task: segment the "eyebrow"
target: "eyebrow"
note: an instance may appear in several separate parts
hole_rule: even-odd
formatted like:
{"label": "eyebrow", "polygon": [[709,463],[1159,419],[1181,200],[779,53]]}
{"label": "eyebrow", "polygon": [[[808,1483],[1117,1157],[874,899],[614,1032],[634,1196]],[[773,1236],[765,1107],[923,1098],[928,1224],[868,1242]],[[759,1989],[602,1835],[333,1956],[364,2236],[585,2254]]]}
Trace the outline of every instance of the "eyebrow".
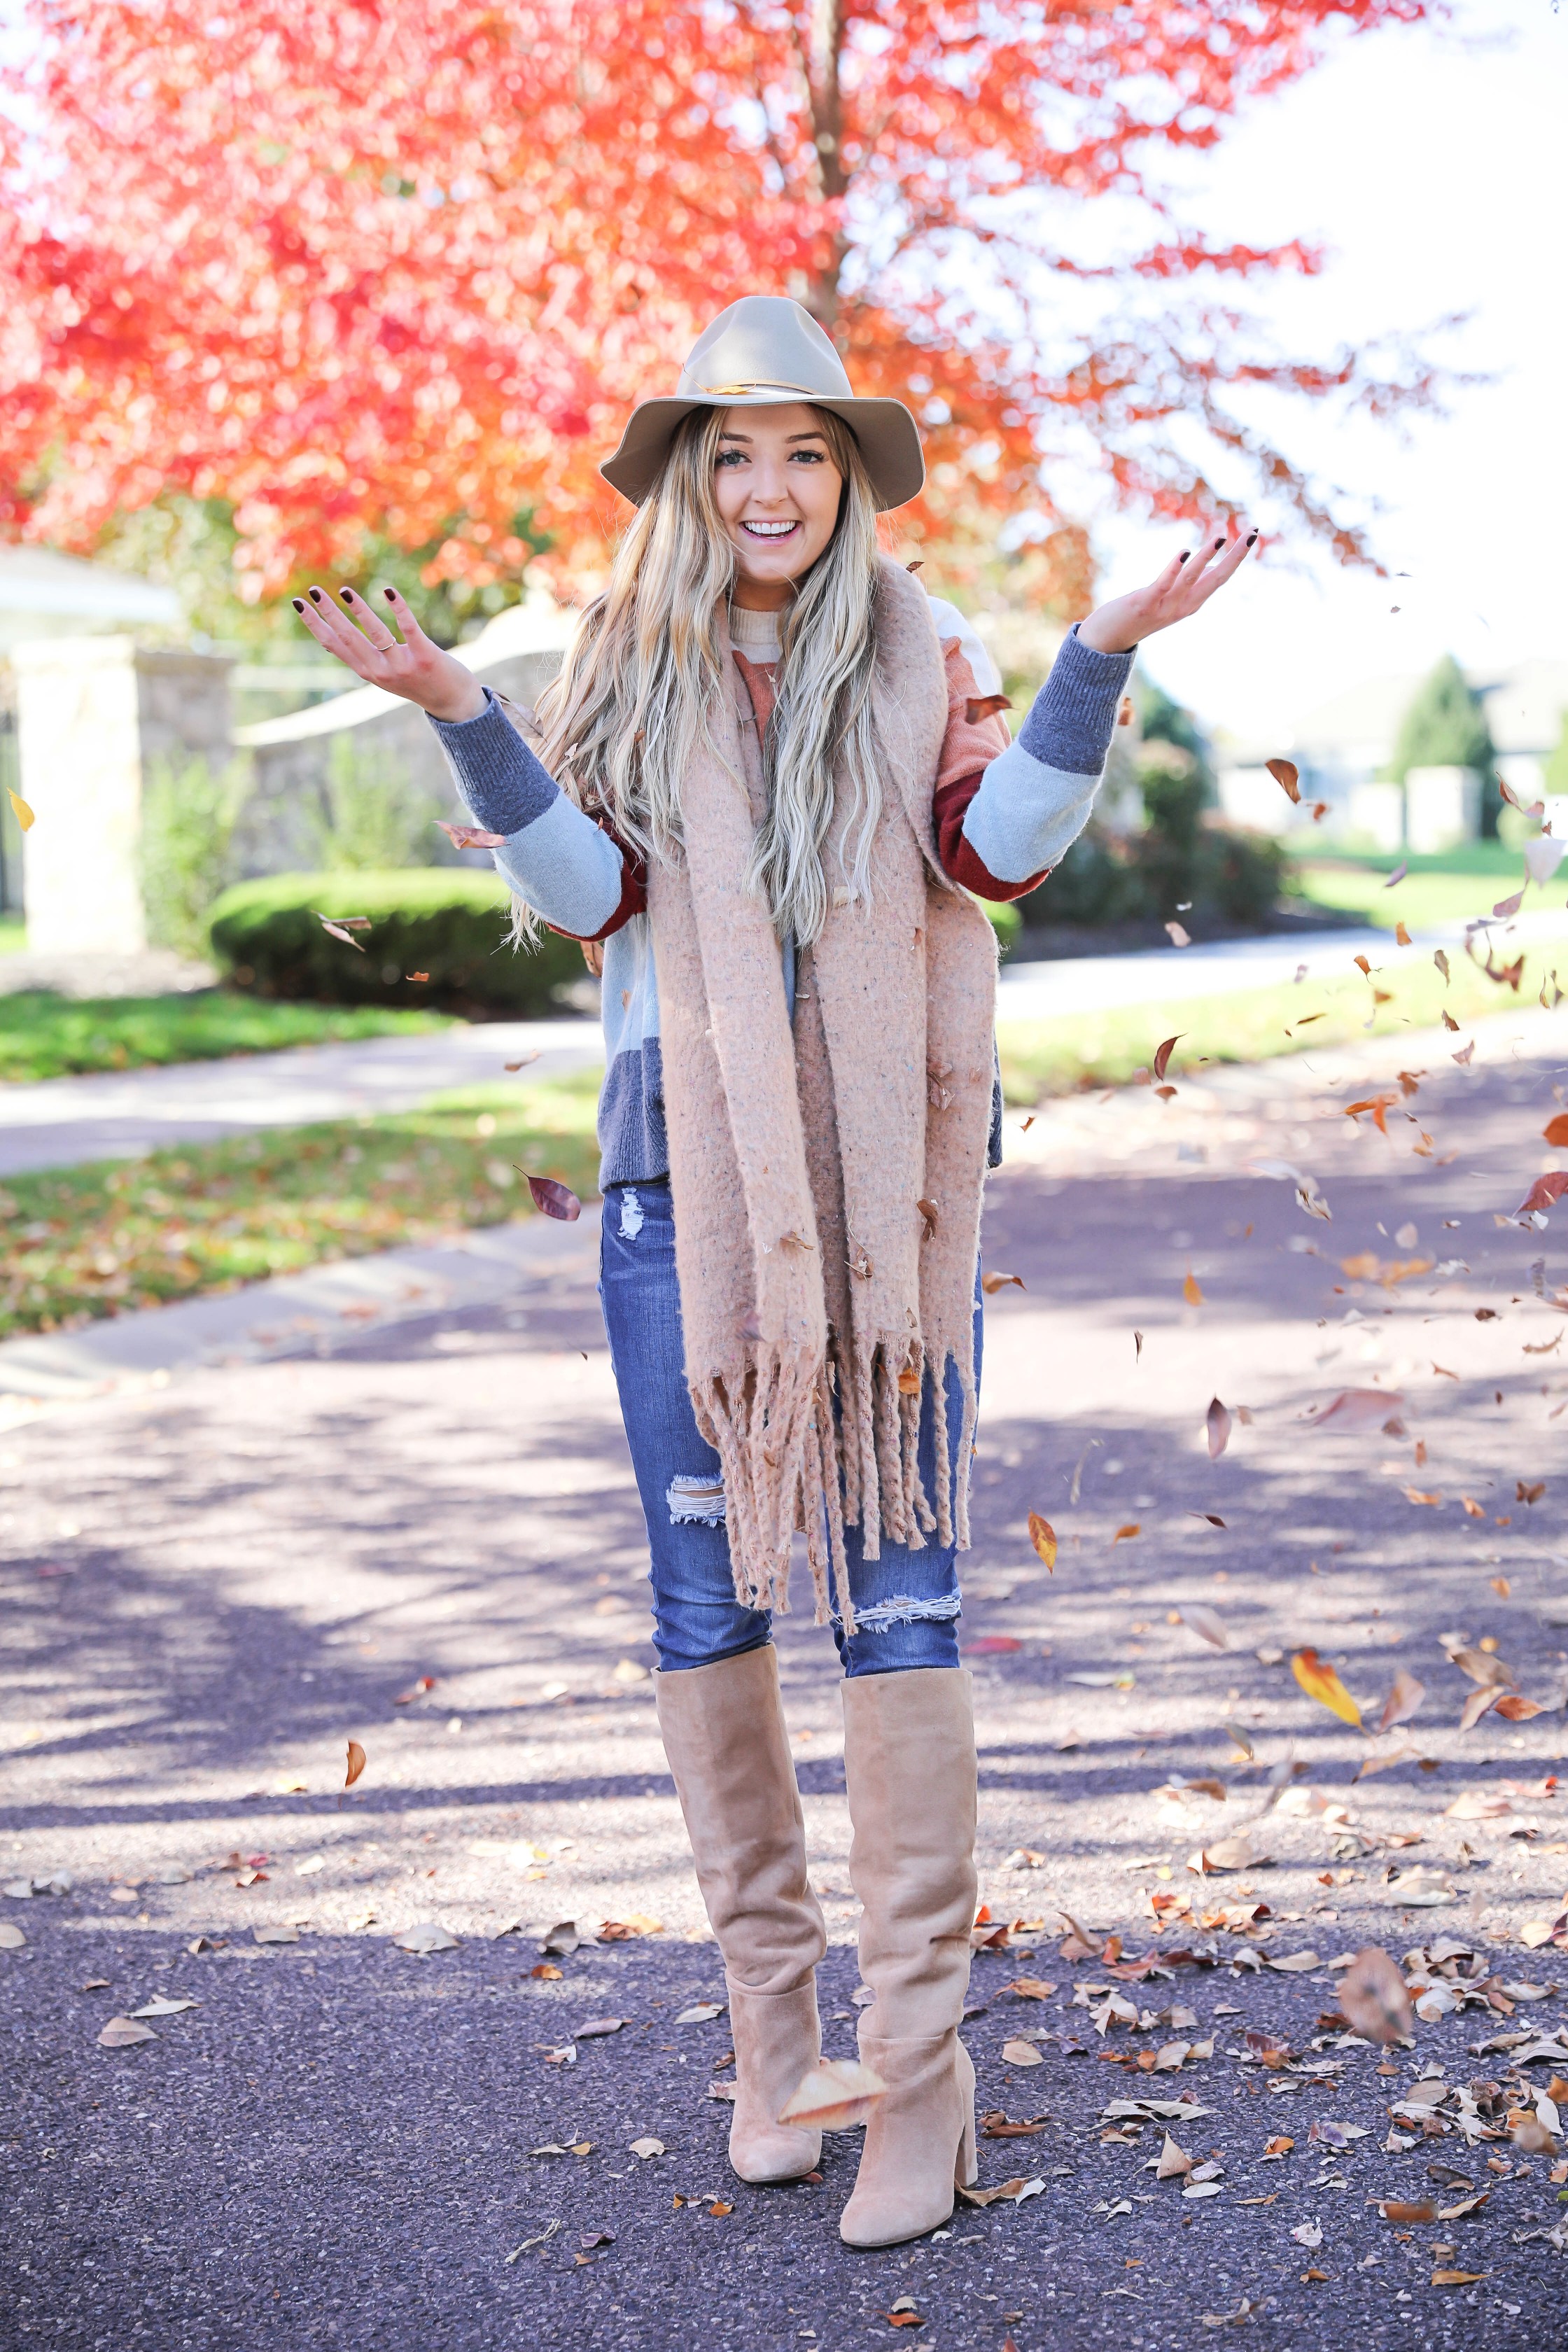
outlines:
{"label": "eyebrow", "polygon": [[[816,440],[826,443],[826,436],[817,428],[788,436],[789,444]],[[720,436],[723,440],[732,440],[751,446],[751,436],[728,429]]]}

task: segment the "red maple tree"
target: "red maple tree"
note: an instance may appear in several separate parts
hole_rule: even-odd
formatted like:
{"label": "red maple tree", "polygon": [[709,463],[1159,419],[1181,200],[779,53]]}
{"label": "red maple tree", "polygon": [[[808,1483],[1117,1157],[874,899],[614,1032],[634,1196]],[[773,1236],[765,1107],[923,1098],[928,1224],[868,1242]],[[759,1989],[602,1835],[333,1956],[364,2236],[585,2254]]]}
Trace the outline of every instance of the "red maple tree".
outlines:
{"label": "red maple tree", "polygon": [[[1211,145],[1240,107],[1311,69],[1331,36],[1441,14],[1434,0],[344,0],[329,11],[259,0],[31,0],[32,42],[0,140],[0,520],[13,531],[89,549],[111,516],[175,490],[234,502],[249,593],[274,596],[302,572],[349,569],[367,531],[412,548],[440,542],[429,577],[514,574],[545,533],[545,575],[578,586],[600,571],[618,506],[594,470],[635,398],[667,383],[700,323],[742,291],[794,292],[836,332],[858,386],[908,396],[925,425],[931,480],[906,530],[976,540],[1006,510],[1070,526],[1052,490],[1068,464],[1103,467],[1122,501],[1173,516],[1209,517],[1232,496],[1365,556],[1362,536],[1257,422],[1258,387],[1385,412],[1431,396],[1433,372],[1411,346],[1309,362],[1281,355],[1236,306],[1239,280],[1317,264],[1304,245],[1215,247],[1176,221],[1153,176],[1163,152]],[[1060,528],[1058,575],[1082,557],[1082,532]]]}

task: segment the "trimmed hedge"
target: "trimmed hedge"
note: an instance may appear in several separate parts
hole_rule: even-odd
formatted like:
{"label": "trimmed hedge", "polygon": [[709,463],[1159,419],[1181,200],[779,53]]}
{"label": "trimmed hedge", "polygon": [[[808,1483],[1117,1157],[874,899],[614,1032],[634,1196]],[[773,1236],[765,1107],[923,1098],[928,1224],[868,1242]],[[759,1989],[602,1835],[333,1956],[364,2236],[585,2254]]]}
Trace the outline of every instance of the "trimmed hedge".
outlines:
{"label": "trimmed hedge", "polygon": [[[509,894],[500,877],[475,869],[441,867],[313,875],[281,875],[235,885],[216,900],[207,923],[212,950],[233,985],[266,997],[349,1004],[440,1006],[454,1011],[541,1015],[561,1009],[552,992],[585,976],[584,956],[576,942],[546,931],[537,945],[514,950],[508,942]],[[327,933],[318,918],[368,917],[371,929],[356,932],[363,952]]]}

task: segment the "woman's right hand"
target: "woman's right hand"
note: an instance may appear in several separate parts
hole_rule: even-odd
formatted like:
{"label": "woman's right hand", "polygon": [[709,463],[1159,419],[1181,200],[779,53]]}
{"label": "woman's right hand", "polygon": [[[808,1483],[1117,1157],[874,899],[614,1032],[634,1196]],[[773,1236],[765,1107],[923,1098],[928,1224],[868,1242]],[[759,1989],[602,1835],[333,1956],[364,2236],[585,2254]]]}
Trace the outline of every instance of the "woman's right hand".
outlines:
{"label": "woman's right hand", "polygon": [[354,592],[345,587],[339,592],[342,613],[325,591],[312,585],[306,598],[293,598],[294,607],[316,641],[366,683],[412,701],[437,719],[457,723],[478,717],[486,707],[483,691],[470,671],[426,636],[397,590],[388,587],[381,593],[402,634],[401,641]]}

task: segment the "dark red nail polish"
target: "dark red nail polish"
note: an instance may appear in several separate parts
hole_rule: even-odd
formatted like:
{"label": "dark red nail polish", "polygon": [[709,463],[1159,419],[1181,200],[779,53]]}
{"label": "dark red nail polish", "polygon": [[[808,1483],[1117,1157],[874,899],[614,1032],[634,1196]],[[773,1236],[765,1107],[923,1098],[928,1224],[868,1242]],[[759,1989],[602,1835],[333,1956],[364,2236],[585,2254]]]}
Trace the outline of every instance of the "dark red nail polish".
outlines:
{"label": "dark red nail polish", "polygon": [[1183,551],[1178,559],[1181,563],[1184,563],[1189,558],[1190,551]]}
{"label": "dark red nail polish", "polygon": [[319,604],[321,601],[321,593],[318,588],[312,586],[307,591],[311,600]]}
{"label": "dark red nail polish", "polygon": [[294,609],[297,613],[303,614],[304,606],[302,600],[297,597],[291,600]]}
{"label": "dark red nail polish", "polygon": [[347,604],[352,604],[353,600],[352,591],[345,587],[340,591],[341,599]]}
{"label": "dark red nail polish", "polygon": [[1256,543],[1258,534],[1256,530],[1248,534],[1246,544],[1249,547]]}
{"label": "dark red nail polish", "polygon": [[1215,540],[1214,546],[1215,551],[1218,551],[1224,548],[1225,544],[1224,538]]}
{"label": "dark red nail polish", "polygon": [[395,598],[395,591],[390,587],[385,587],[384,591],[384,596],[390,604]]}

